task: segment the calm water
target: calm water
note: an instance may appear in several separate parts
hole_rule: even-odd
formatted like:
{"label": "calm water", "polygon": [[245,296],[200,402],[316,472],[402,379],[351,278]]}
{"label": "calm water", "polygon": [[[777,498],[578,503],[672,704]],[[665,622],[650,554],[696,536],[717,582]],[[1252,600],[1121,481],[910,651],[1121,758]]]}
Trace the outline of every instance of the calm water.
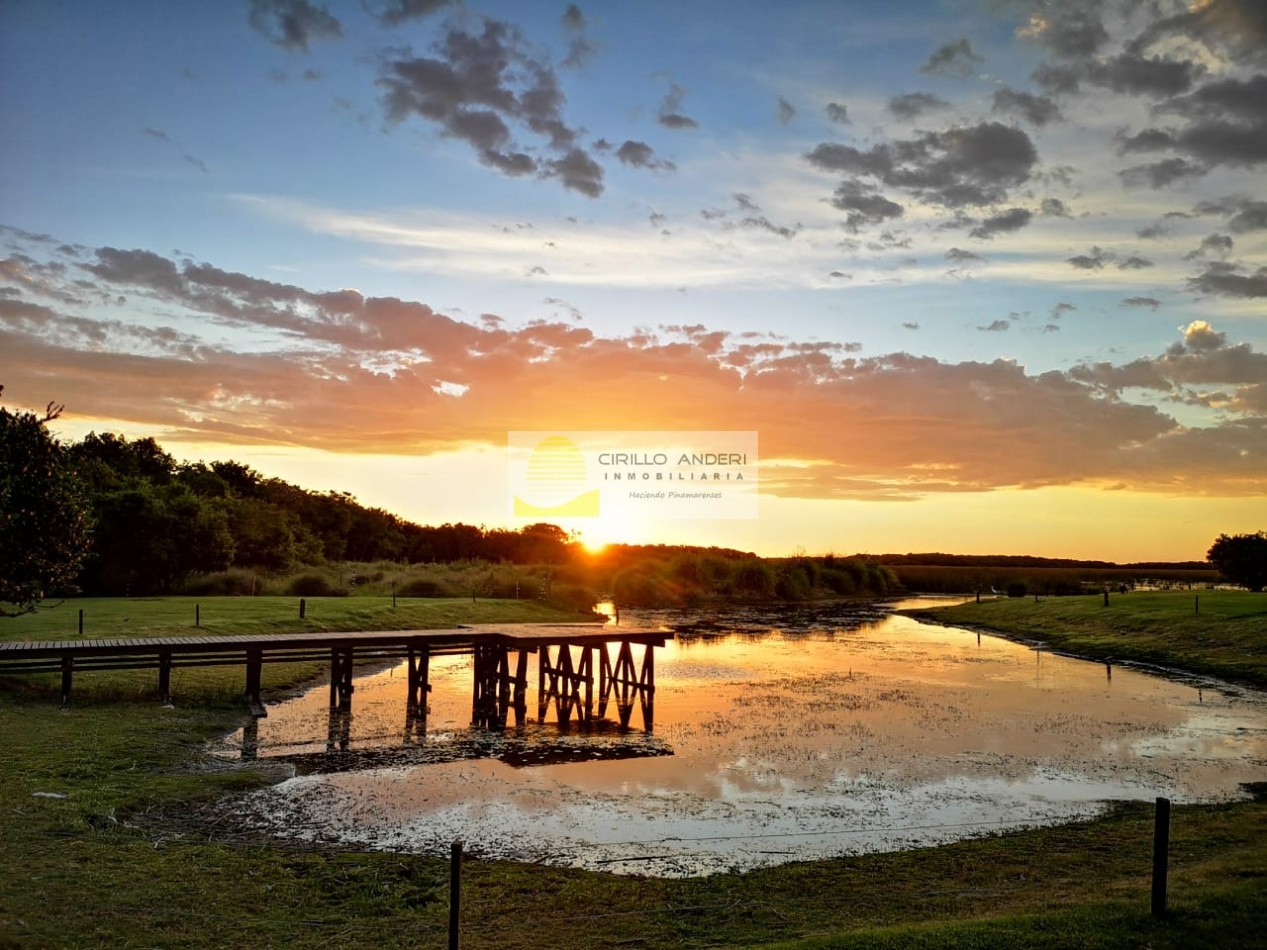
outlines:
{"label": "calm water", "polygon": [[[232,804],[258,826],[284,836],[444,854],[455,837],[483,855],[655,875],[695,874],[856,852],[902,848],[1095,814],[1111,799],[1149,799],[1162,794],[1182,803],[1240,797],[1239,782],[1267,780],[1267,694],[1207,681],[1178,682],[1123,668],[1065,658],[963,630],[925,625],[876,606],[826,605],[814,608],[698,613],[622,613],[621,627],[675,628],[679,638],[657,652],[654,730],[646,733],[637,709],[628,732],[618,729],[613,709],[594,729],[560,728],[551,713],[537,723],[535,658],[531,669],[527,723],[495,733],[470,730],[471,659],[457,656],[432,660],[430,712],[424,730],[406,721],[404,671],[400,667],[357,678],[351,718],[329,716],[326,686],[273,706],[247,744],[259,758],[278,757],[295,768],[295,777]],[[226,738],[221,753],[241,754],[242,732]]]}

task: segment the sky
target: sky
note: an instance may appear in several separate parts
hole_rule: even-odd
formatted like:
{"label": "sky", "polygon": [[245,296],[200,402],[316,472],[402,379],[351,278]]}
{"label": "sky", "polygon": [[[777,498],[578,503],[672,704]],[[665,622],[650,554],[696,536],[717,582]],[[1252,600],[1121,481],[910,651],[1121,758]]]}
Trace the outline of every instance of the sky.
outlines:
{"label": "sky", "polygon": [[564,523],[584,540],[718,544],[766,554],[941,551],[1136,560],[1202,559],[1214,536],[1267,529],[1267,8],[1255,0],[803,2],[510,2],[253,0],[205,3],[4,0],[0,15],[0,383],[10,409],[66,404],[55,429],[70,440],[95,430],[154,437],[180,460],[234,459],[317,491],[340,490],[419,522],[513,526],[505,449],[513,431],[755,431],[761,475],[756,518],[672,520],[601,516]]}

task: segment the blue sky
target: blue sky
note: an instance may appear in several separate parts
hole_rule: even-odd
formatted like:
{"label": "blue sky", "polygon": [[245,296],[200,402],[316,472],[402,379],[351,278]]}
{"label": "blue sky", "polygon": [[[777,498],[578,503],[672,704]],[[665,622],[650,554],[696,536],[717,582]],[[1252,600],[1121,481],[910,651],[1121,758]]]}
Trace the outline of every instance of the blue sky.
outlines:
{"label": "blue sky", "polygon": [[[3,262],[0,295],[0,381],[16,405],[67,402],[67,435],[97,427],[155,436],[186,457],[234,455],[319,488],[343,488],[422,520],[499,520],[505,488],[489,485],[430,507],[406,487],[413,471],[438,484],[470,485],[508,429],[758,429],[764,461],[796,463],[769,481],[771,517],[750,528],[698,525],[760,550],[922,547],[921,524],[973,505],[993,527],[969,546],[1025,545],[1000,527],[1019,516],[1046,525],[1032,552],[1120,556],[1201,556],[1207,535],[1262,527],[1267,470],[1267,188],[1267,17],[1254,2],[1166,3],[446,3],[435,0],[253,0],[241,3],[6,3],[0,10]],[[1112,520],[1125,491],[1141,512],[1182,504],[1192,528],[1179,541],[1154,532],[1132,546]],[[650,540],[657,526],[608,524],[602,534]]]}

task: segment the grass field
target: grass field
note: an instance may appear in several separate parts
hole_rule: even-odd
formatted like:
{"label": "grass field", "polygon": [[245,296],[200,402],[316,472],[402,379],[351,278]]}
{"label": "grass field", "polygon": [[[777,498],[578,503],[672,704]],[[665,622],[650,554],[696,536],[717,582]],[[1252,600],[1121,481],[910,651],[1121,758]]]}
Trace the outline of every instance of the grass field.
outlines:
{"label": "grass field", "polygon": [[[261,786],[270,780],[262,771],[214,763],[204,744],[242,721],[240,670],[210,671],[208,680],[187,686],[174,708],[118,700],[106,674],[85,678],[75,707],[60,710],[53,689],[0,683],[0,947],[445,947],[448,863],[412,855],[305,850],[221,834],[193,820],[202,804],[228,792]],[[1104,819],[909,852],[802,863],[745,874],[682,880],[639,879],[502,862],[469,861],[463,871],[463,948],[473,948],[730,947],[827,948],[862,947],[1248,947],[1261,945],[1261,922],[1267,918],[1267,801],[1177,808],[1173,817],[1170,914],[1159,922],[1148,917],[1152,816],[1146,805],[1121,806]],[[176,630],[193,602],[129,602],[94,605],[94,616],[114,615],[149,631]],[[488,602],[463,619],[552,619],[520,612],[527,605]],[[449,626],[471,604],[425,602],[433,612],[409,625]],[[47,615],[23,620],[27,634],[0,627],[5,637],[65,635]],[[312,671],[293,665],[267,668],[273,689],[295,687]],[[265,620],[230,616],[218,603],[209,607],[230,632]],[[1228,627],[1240,624],[1229,606]]]}
{"label": "grass field", "polygon": [[1107,608],[1101,595],[1051,598],[1005,598],[951,607],[909,611],[914,616],[949,624],[970,626],[1043,642],[1054,648],[1095,659],[1141,662],[1222,677],[1267,688],[1267,594],[1241,591],[1161,592],[1134,591],[1126,594],[1111,594]]}

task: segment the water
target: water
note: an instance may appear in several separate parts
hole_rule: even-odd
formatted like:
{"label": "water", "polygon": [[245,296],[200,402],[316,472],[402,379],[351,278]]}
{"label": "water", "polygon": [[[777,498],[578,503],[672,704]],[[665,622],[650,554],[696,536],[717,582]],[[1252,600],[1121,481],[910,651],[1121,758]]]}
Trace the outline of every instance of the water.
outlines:
{"label": "water", "polygon": [[[424,730],[405,720],[405,674],[400,667],[358,678],[351,718],[329,715],[325,685],[271,707],[248,744],[260,758],[281,758],[297,770],[292,779],[232,803],[255,826],[285,837],[442,854],[456,837],[480,855],[641,874],[683,875],[938,843],[1000,830],[1094,816],[1111,800],[1169,797],[1177,803],[1239,798],[1239,783],[1267,779],[1267,694],[1209,681],[1181,681],[1064,657],[970,631],[922,624],[875,605],[824,605],[815,607],[702,612],[622,612],[621,627],[675,628],[679,638],[657,652],[654,729],[646,733],[637,709],[627,732],[609,718],[591,729],[537,721],[535,660],[530,666],[529,722],[497,733],[470,730],[471,659],[451,656],[432,660],[430,712]],[[220,752],[240,755],[242,732],[227,737]]]}

